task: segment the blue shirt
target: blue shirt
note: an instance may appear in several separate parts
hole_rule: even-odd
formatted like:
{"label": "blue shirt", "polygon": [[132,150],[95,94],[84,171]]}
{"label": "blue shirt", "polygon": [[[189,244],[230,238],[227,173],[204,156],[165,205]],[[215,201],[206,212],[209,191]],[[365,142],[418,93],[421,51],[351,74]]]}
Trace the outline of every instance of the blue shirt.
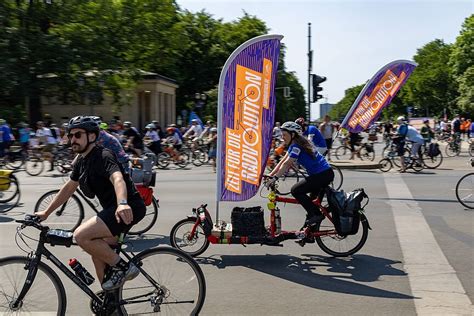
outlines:
{"label": "blue shirt", "polygon": [[2,134],[3,138],[2,141],[4,142],[8,142],[12,140],[10,134],[11,134],[11,130],[9,126],[7,124],[3,124],[5,125],[0,126],[0,131],[4,132]]}
{"label": "blue shirt", "polygon": [[289,157],[292,158],[297,159],[297,162],[304,167],[309,175],[320,173],[331,168],[329,164],[323,156],[316,151],[313,156],[304,151],[300,146],[296,144],[291,144],[288,149]]}
{"label": "blue shirt", "polygon": [[308,127],[303,134],[304,136],[308,136],[312,135],[312,141],[315,147],[325,148],[327,147],[326,142],[321,133],[315,126],[308,126]]}
{"label": "blue shirt", "polygon": [[125,165],[127,165],[129,159],[122,146],[118,139],[104,131],[100,131],[99,135],[97,139],[97,144],[112,151],[116,156],[118,161],[119,162]]}

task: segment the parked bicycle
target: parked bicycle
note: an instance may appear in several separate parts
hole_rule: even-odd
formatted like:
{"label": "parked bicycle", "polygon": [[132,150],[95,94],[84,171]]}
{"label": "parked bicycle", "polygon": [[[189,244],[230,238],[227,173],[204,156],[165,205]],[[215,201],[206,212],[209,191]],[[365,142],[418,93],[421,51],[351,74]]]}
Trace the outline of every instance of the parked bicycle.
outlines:
{"label": "parked bicycle", "polygon": [[[187,254],[179,250],[167,247],[151,248],[136,254],[124,250],[124,234],[121,235],[115,248],[117,254],[134,264],[139,269],[140,273],[135,279],[125,282],[119,289],[109,292],[102,292],[94,293],[85,281],[76,275],[49,250],[45,245],[70,247],[74,245],[72,232],[57,230],[52,230],[40,223],[39,218],[33,215],[26,215],[24,220],[16,220],[20,225],[17,230],[15,240],[18,246],[28,254],[27,256],[12,256],[0,259],[0,279],[2,283],[0,289],[0,311],[1,315],[10,314],[45,314],[66,315],[67,305],[67,296],[62,281],[54,270],[42,261],[45,257],[87,295],[91,298],[90,309],[95,314],[102,315],[153,314],[158,313],[168,315],[198,315],[205,301],[206,289],[205,278],[198,264]],[[24,238],[23,230],[28,227],[32,227],[40,231],[36,249],[30,248]],[[24,250],[17,240],[21,240],[30,250]]]}
{"label": "parked bicycle", "polygon": [[[87,198],[78,188],[71,198],[51,214],[46,221],[49,225],[54,225],[72,232],[80,225],[84,218],[84,207],[80,197],[95,213],[99,213],[99,200]],[[140,222],[133,226],[129,234],[134,235],[140,235],[146,232],[152,228],[156,222],[158,215],[159,206],[158,201],[154,196],[151,196],[151,202],[147,207],[145,217]],[[45,193],[38,200],[34,208],[34,212],[45,210],[47,206],[51,203],[54,198],[59,191],[56,189]]]}
{"label": "parked bicycle", "polygon": [[[366,242],[370,226],[364,211],[364,206],[360,207],[351,222],[356,231],[349,234],[340,233],[339,217],[335,210],[322,205],[322,199],[327,189],[323,189],[315,199],[314,203],[325,217],[323,221],[317,223],[313,226],[307,226],[295,231],[283,231],[280,210],[276,205],[277,202],[300,204],[296,199],[283,197],[279,191],[277,181],[270,186],[270,191],[268,195],[268,206],[270,213],[270,225],[263,228],[263,222],[258,234],[246,235],[237,233],[232,229],[233,224],[228,224],[221,222],[214,224],[205,204],[193,210],[193,214],[175,224],[170,233],[170,241],[172,246],[186,252],[192,256],[197,256],[201,254],[212,244],[258,244],[272,246],[282,246],[281,242],[290,239],[298,239],[298,243],[302,246],[315,241],[320,248],[328,254],[337,257],[349,256],[360,250]],[[251,225],[255,225],[253,220]]]}

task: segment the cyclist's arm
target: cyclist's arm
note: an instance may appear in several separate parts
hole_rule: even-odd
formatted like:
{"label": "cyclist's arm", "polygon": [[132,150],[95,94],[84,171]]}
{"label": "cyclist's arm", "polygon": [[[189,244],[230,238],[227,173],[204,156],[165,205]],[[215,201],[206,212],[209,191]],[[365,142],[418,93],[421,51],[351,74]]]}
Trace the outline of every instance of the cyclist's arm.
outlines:
{"label": "cyclist's arm", "polygon": [[[68,182],[66,182],[52,201],[44,211],[46,217],[47,217],[56,209],[60,206],[64,204],[73,194],[79,185],[79,182],[74,181],[70,179]],[[41,218],[44,219],[46,218]]]}
{"label": "cyclist's arm", "polygon": [[115,192],[117,200],[117,208],[115,214],[116,219],[119,224],[122,220],[126,225],[130,224],[133,220],[133,212],[128,204],[119,204],[123,200],[127,200],[127,189],[126,184],[120,171],[115,171],[109,178],[114,187]]}

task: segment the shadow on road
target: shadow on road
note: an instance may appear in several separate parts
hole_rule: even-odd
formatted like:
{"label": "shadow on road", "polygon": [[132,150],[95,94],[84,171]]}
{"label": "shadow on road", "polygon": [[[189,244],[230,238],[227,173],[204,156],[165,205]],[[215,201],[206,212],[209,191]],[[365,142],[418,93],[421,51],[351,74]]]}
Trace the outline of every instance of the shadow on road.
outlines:
{"label": "shadow on road", "polygon": [[0,216],[0,223],[10,222],[14,220],[14,218],[9,217],[1,215]]}
{"label": "shadow on road", "polygon": [[[214,256],[197,258],[197,263],[213,265],[220,269],[233,266],[242,266],[292,282],[313,288],[327,291],[354,295],[398,299],[415,299],[410,295],[376,288],[356,282],[375,282],[382,276],[406,276],[405,272],[391,266],[401,262],[367,255],[355,255],[349,258],[336,258],[307,254],[302,255],[303,258],[287,255],[267,255],[223,255],[218,258]],[[318,274],[318,268],[331,274]]]}
{"label": "shadow on road", "polygon": [[170,245],[169,236],[167,236],[156,234],[144,234],[140,236],[127,235],[125,244],[127,244],[127,249],[126,247],[127,252],[140,252],[147,249],[162,245]]}

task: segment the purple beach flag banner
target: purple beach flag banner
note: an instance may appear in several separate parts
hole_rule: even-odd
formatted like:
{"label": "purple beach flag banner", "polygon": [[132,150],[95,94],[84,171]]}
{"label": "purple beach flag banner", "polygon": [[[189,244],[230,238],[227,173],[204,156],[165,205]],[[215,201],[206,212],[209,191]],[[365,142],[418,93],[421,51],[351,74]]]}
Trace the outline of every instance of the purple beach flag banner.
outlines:
{"label": "purple beach flag banner", "polygon": [[239,46],[231,55],[226,62],[220,76],[218,98],[218,137],[217,160],[217,201],[244,201],[254,196],[258,190],[268,156],[271,143],[276,101],[275,86],[282,35],[264,35],[253,38]]}
{"label": "purple beach flag banner", "polygon": [[392,100],[411,74],[417,65],[416,63],[406,60],[398,60],[390,63],[380,69],[365,86],[348,112],[345,117],[341,127],[355,133],[363,131],[369,127],[378,119],[381,114],[383,109],[390,104]]}

